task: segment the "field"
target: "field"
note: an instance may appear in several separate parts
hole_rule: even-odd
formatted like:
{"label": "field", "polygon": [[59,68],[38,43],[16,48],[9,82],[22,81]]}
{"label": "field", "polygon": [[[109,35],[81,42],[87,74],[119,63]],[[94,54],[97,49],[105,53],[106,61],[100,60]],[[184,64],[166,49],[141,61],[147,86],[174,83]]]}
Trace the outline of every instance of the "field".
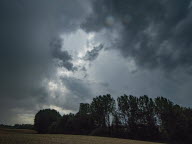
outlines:
{"label": "field", "polygon": [[65,135],[59,134],[55,135],[53,134],[36,134],[36,132],[32,130],[22,130],[4,129],[0,129],[0,144],[159,144],[161,143],[147,142],[123,139],[111,138],[98,137],[90,136],[72,135]]}

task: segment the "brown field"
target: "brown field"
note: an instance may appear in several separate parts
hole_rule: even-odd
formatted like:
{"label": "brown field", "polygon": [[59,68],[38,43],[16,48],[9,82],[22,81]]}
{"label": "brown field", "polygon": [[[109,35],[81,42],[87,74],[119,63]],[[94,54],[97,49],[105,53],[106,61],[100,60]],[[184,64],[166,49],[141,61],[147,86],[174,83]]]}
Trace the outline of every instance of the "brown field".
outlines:
{"label": "brown field", "polygon": [[103,137],[87,136],[75,135],[51,134],[36,134],[36,132],[32,130],[6,129],[0,129],[0,144],[159,144],[161,143],[148,142],[132,140],[121,139],[115,138],[107,138]]}

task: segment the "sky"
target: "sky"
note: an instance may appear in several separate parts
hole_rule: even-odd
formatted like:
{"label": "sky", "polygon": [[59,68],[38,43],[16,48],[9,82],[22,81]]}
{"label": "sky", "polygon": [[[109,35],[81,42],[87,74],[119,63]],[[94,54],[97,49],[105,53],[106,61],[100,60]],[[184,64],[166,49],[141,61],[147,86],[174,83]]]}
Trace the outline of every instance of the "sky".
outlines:
{"label": "sky", "polygon": [[166,97],[175,103],[187,107],[191,107],[192,101],[192,26],[192,0],[186,0],[101,0],[1,0],[0,3],[0,108],[0,123],[6,124],[25,123],[33,123],[34,115],[41,109],[49,108],[58,110],[61,114],[73,113],[77,112],[81,102],[89,102],[98,95],[111,94],[115,99],[123,94],[138,96],[147,95],[152,98],[160,96]]}

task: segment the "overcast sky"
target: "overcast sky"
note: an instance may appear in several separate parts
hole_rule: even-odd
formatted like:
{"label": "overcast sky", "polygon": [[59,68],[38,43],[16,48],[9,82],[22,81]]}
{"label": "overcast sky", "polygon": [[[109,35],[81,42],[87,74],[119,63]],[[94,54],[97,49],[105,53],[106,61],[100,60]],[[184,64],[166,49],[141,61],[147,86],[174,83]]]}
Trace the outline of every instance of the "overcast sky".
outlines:
{"label": "overcast sky", "polygon": [[61,114],[73,112],[77,112],[80,102],[90,102],[93,97],[109,93],[115,98],[124,94],[137,96],[146,95],[153,98],[159,96],[163,96],[180,105],[190,107],[192,103],[192,4],[191,0],[90,0],[1,0],[0,3],[0,108],[0,123],[8,124],[21,123],[33,123],[34,116],[37,111],[44,108],[53,108],[59,111]]}

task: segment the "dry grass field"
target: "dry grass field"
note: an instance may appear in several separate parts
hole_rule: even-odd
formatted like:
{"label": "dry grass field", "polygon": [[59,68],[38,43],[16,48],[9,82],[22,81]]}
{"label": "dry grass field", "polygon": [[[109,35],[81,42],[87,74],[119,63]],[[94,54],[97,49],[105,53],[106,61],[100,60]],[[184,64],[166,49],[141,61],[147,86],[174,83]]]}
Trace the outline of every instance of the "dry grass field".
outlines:
{"label": "dry grass field", "polygon": [[148,142],[131,140],[112,138],[98,137],[90,136],[72,135],[65,135],[59,134],[55,135],[53,134],[36,134],[35,131],[29,130],[22,130],[4,129],[0,129],[0,144],[159,144],[161,143]]}

